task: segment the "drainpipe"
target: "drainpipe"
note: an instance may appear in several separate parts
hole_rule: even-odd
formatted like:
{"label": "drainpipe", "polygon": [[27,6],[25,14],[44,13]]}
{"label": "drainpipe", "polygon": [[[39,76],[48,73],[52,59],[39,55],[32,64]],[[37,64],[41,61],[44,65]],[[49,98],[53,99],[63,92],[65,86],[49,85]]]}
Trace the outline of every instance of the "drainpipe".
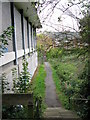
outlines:
{"label": "drainpipe", "polygon": [[32,53],[34,48],[33,47],[34,47],[33,44],[34,40],[33,31],[33,25],[32,27]]}
{"label": "drainpipe", "polygon": [[15,59],[14,64],[17,65],[18,65],[17,50],[17,45],[16,36],[16,32],[15,21],[14,16],[15,18],[14,13],[14,3],[12,2],[10,3],[11,9],[11,24],[14,28],[13,35],[12,34],[13,42],[13,49],[15,52]]}
{"label": "drainpipe", "polygon": [[36,52],[36,47],[37,43],[36,38],[36,27],[35,30],[35,50]]}
{"label": "drainpipe", "polygon": [[27,22],[27,36],[28,42],[29,54],[30,56],[30,46],[29,33],[29,26],[28,17],[26,18]]}
{"label": "drainpipe", "polygon": [[23,9],[20,10],[21,16],[21,20],[22,32],[22,44],[24,51],[24,59],[25,57],[25,45],[24,32],[24,21],[23,17],[24,19],[23,13]]}
{"label": "drainpipe", "polygon": [[30,23],[31,27],[31,47],[33,53],[33,32],[32,23]]}

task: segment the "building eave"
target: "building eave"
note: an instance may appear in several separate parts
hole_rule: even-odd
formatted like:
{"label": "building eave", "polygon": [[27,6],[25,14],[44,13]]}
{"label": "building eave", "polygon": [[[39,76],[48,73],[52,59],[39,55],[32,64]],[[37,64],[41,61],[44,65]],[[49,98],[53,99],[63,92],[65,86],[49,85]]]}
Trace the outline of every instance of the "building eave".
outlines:
{"label": "building eave", "polygon": [[33,24],[32,25],[36,28],[41,28],[42,27],[38,16],[37,13],[37,11],[35,7],[35,4],[32,4],[32,2],[14,2],[15,7],[19,10],[23,9],[24,18],[25,17],[27,17],[29,22]]}

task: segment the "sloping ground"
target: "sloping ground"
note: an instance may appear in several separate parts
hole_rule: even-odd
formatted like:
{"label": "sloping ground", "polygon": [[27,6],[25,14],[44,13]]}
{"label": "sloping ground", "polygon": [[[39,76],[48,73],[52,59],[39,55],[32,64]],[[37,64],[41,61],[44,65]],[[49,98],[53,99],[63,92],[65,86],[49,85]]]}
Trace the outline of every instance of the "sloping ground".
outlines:
{"label": "sloping ground", "polygon": [[62,107],[60,103],[56,94],[56,89],[52,76],[52,71],[50,67],[50,64],[47,62],[45,62],[45,69],[47,73],[46,80],[45,78],[46,90],[46,94],[45,101],[48,107],[45,112],[44,111],[43,118],[40,120],[82,120],[76,115],[77,114],[69,110],[67,110],[63,108]]}
{"label": "sloping ground", "polygon": [[43,115],[43,119],[41,120],[81,120],[75,113],[69,110],[67,110],[61,107],[56,107],[52,108],[47,108]]}

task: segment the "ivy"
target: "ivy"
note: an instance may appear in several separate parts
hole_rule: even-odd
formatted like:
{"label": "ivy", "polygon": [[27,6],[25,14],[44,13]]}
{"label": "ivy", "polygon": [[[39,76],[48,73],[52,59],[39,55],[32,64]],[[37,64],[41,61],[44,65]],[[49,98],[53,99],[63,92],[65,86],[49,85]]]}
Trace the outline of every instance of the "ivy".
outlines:
{"label": "ivy", "polygon": [[[28,63],[26,59],[24,59],[23,62],[22,66],[23,64],[23,69],[21,73],[20,73],[18,78],[16,78],[16,81],[14,77],[13,82],[14,85],[13,84],[14,88],[13,86],[13,91],[16,93],[27,93],[28,91],[31,78],[31,76],[28,70]],[[15,77],[16,72],[14,69],[13,73],[14,71],[14,75]]]}
{"label": "ivy", "polygon": [[2,93],[4,93],[10,90],[9,85],[9,83],[6,78],[6,74],[4,72],[1,77],[2,83]]}
{"label": "ivy", "polygon": [[12,36],[12,35],[14,28],[15,27],[11,26],[9,27],[5,30],[3,32],[0,36],[0,58],[2,56],[5,51],[7,51],[8,40],[11,40]]}

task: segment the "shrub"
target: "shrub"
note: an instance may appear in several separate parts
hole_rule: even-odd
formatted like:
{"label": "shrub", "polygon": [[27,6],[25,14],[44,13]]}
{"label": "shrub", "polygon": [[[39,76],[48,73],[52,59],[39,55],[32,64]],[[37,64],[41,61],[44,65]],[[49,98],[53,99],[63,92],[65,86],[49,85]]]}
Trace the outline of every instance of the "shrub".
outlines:
{"label": "shrub", "polygon": [[58,58],[62,56],[63,54],[63,49],[57,48],[51,48],[53,49],[49,49],[51,50],[47,52],[47,56],[48,60],[50,58]]}
{"label": "shrub", "polygon": [[[49,61],[51,64],[54,70],[55,70],[58,77],[58,80],[57,78],[55,79],[56,87],[58,90],[58,92],[57,92],[61,102],[62,102],[66,109],[67,108],[71,107],[71,108],[75,110],[76,110],[79,115],[84,119],[87,119],[88,114],[88,110],[90,109],[88,106],[88,101],[76,100],[72,100],[70,104],[71,104],[71,106],[69,105],[69,101],[68,101],[70,97],[73,98],[81,98],[81,99],[85,98],[90,100],[89,91],[90,86],[90,82],[89,80],[90,76],[89,69],[90,63],[88,59],[87,52],[88,54],[88,49],[86,48],[77,48],[79,49],[75,49],[67,50],[68,51],[63,50],[63,53],[61,59],[60,58],[58,55],[58,54],[50,59],[50,57],[49,56]],[[52,57],[52,54],[50,52],[49,53]],[[58,86],[57,84],[58,82]]]}
{"label": "shrub", "polygon": [[13,80],[14,88],[13,86],[13,91],[17,93],[27,93],[29,88],[30,82],[31,77],[29,72],[28,71],[28,63],[26,59],[24,59],[23,62],[23,70],[20,74],[19,77]]}

